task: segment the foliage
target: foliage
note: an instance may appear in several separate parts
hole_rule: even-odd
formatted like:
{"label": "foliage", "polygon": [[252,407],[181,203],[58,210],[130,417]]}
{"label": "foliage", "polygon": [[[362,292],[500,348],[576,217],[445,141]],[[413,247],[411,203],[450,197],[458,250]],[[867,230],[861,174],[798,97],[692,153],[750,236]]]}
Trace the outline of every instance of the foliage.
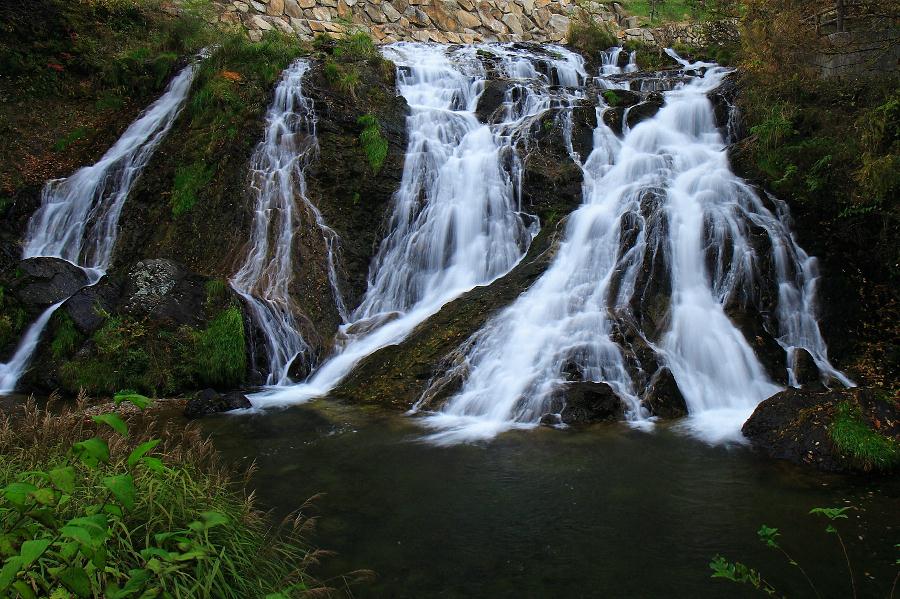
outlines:
{"label": "foliage", "polygon": [[230,307],[213,319],[205,330],[200,333],[197,346],[198,373],[202,381],[210,385],[228,387],[236,386],[243,380],[246,370],[246,347],[242,314],[238,307]]}
{"label": "foliage", "polygon": [[60,366],[60,380],[66,390],[76,393],[80,388],[91,394],[110,395],[122,388],[131,387],[151,395],[166,395],[194,387],[198,384],[231,387],[239,385],[246,373],[246,345],[240,309],[228,303],[227,295],[215,298],[208,290],[207,308],[215,314],[205,328],[200,330],[184,325],[173,331],[160,328],[145,321],[122,315],[108,316],[104,323],[92,336],[92,351],[77,355]]}
{"label": "foliage", "polygon": [[621,3],[628,13],[632,15],[646,18],[653,24],[728,18],[736,16],[741,9],[741,3],[736,0],[622,0]]}
{"label": "foliage", "polygon": [[332,56],[337,60],[343,62],[355,62],[371,60],[380,60],[381,57],[370,36],[364,32],[358,32],[337,41],[332,52]]}
{"label": "foliage", "polygon": [[[285,527],[272,530],[243,489],[220,465],[210,444],[189,431],[154,439],[147,430],[133,432],[134,424],[113,411],[92,417],[93,425],[87,424],[81,413],[43,411],[29,403],[16,421],[7,415],[0,423],[0,525],[0,595],[26,599],[37,596],[122,598],[127,597],[260,597],[273,592],[285,597],[307,596],[312,583],[305,571],[318,555],[307,548],[300,535],[306,522],[299,516]],[[117,396],[117,404],[130,401],[142,408],[150,404],[148,399],[133,394]]]}
{"label": "foliage", "polygon": [[51,342],[51,352],[54,358],[59,359],[69,356],[74,352],[80,339],[80,335],[75,328],[74,323],[70,316],[63,311],[57,311],[53,317],[55,324],[55,331],[53,339]]}
{"label": "foliage", "polygon": [[88,135],[88,131],[86,127],[78,127],[58,140],[54,146],[54,151],[61,152],[65,150],[75,142],[85,139]]}
{"label": "foliage", "polygon": [[838,404],[833,422],[829,428],[829,434],[837,450],[855,466],[865,471],[886,471],[900,465],[900,445],[894,440],[872,430],[863,419],[860,409],[847,401]]}
{"label": "foliage", "polygon": [[370,166],[375,174],[379,173],[388,154],[388,143],[382,133],[381,127],[374,115],[367,114],[360,117],[357,122],[364,128],[359,136],[359,140]]}
{"label": "foliage", "polygon": [[4,287],[0,284],[0,348],[7,346],[17,339],[27,324],[27,315],[20,305],[16,302],[14,298],[7,294]]}
{"label": "foliage", "polygon": [[[742,584],[747,584],[771,596],[782,596],[758,571],[739,562],[731,562],[717,554],[708,565],[713,572],[712,578],[720,578]],[[855,578],[851,561],[843,538],[835,525],[837,521],[848,518],[846,512],[854,508],[850,506],[843,507],[814,508],[809,511],[809,515],[824,516],[829,522],[825,529],[826,533],[834,535],[842,550],[849,577],[849,586],[853,599],[857,597]],[[780,552],[791,566],[797,568],[816,597],[822,596],[814,583],[800,564],[783,548],[778,539],[781,535],[777,528],[762,525],[757,532],[758,539],[767,547]]]}
{"label": "foliage", "polygon": [[214,170],[199,162],[188,165],[181,166],[176,169],[172,193],[170,200],[173,216],[177,218],[192,209],[196,203],[200,192],[210,181],[214,174]]}
{"label": "foliage", "polygon": [[332,40],[326,36],[318,36],[314,42],[314,46],[324,57],[324,71],[326,79],[332,87],[350,95],[354,101],[362,79],[362,69],[376,68],[383,72],[392,71],[392,65],[381,56],[368,33],[360,31],[339,40]]}
{"label": "foliage", "polygon": [[587,57],[598,58],[601,52],[619,44],[615,33],[606,23],[598,22],[591,18],[585,13],[581,13],[581,16],[572,19],[569,24],[568,39],[569,44]]}

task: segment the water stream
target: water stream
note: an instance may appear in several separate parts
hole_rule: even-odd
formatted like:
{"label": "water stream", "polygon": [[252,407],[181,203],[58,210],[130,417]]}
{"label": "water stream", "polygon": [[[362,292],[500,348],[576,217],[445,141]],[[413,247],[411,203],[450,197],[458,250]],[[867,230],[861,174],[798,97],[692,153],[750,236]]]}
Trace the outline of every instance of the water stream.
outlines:
{"label": "water stream", "polygon": [[[80,169],[67,178],[48,181],[42,190],[41,207],[31,216],[24,241],[23,259],[38,257],[54,257],[66,260],[86,271],[90,286],[100,280],[109,265],[118,233],[118,223],[122,208],[133,186],[182,109],[198,66],[194,61],[174,77],[163,94],[135,120],[97,163]],[[27,330],[10,361],[0,365],[0,393],[11,393],[24,373],[38,344],[43,330],[62,301],[48,308]]]}
{"label": "water stream", "polygon": [[[584,83],[583,59],[565,49],[553,47],[553,53],[539,54],[510,45],[449,47],[412,43],[399,43],[384,47],[384,54],[398,66],[398,92],[408,101],[411,113],[407,120],[409,140],[400,188],[395,195],[389,231],[372,262],[366,295],[342,329],[335,355],[321,365],[304,384],[273,388],[250,397],[256,407],[295,403],[326,394],[364,357],[387,345],[398,342],[443,305],[476,286],[486,284],[507,272],[521,259],[537,230],[520,216],[521,165],[515,147],[534,122],[549,109],[575,95],[573,89]],[[504,75],[520,85],[507,91],[497,123],[480,123],[474,114],[487,77],[482,58],[485,53]]]}

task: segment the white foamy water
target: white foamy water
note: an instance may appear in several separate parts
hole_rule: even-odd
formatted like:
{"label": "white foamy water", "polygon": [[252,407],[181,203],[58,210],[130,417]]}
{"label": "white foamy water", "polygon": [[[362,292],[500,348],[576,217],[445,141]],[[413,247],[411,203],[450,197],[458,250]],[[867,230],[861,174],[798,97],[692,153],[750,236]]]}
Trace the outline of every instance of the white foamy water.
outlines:
{"label": "white foamy water", "polygon": [[[80,169],[68,178],[49,181],[42,190],[41,207],[31,216],[24,241],[23,258],[42,257],[57,257],[68,261],[83,269],[88,276],[89,284],[94,284],[101,278],[109,265],[117,237],[119,216],[131,189],[183,107],[197,68],[197,63],[192,63],[183,69],[169,84],[164,94],[141,114],[97,163]],[[0,365],[0,393],[11,393],[24,373],[39,342],[40,336],[60,302],[49,308],[28,328],[10,362]]]}
{"label": "white foamy water", "polygon": [[[618,141],[598,117],[593,152],[585,163],[584,204],[570,216],[562,246],[548,271],[512,305],[490,320],[467,344],[463,386],[438,412],[427,415],[422,422],[437,431],[428,437],[436,443],[454,443],[489,438],[507,429],[537,426],[566,378],[563,368],[574,364],[584,380],[607,383],[623,401],[632,422],[647,418],[639,402],[644,389],[637,389],[621,347],[612,340],[613,319],[629,314],[646,254],[663,264],[671,292],[666,329],[656,343],[645,337],[661,365],[670,367],[690,409],[685,429],[711,442],[740,439],[740,427],[758,403],[781,389],[768,376],[744,336],[725,314],[726,303],[736,297],[752,297],[761,273],[749,237],[751,225],[763,228],[771,241],[778,269],[780,342],[790,351],[801,345],[813,355],[825,375],[841,378],[828,362],[814,313],[815,268],[790,236],[783,216],[772,214],[752,188],[732,173],[707,93],[720,84],[727,71],[712,64],[683,64],[707,72],[666,94],[665,106],[652,118],[637,125]],[[721,248],[715,269],[707,268],[709,248]],[[615,74],[612,54],[604,62],[603,75]]]}
{"label": "white foamy water", "polygon": [[282,385],[290,383],[289,370],[295,360],[305,361],[309,367],[310,348],[303,338],[296,315],[299,312],[290,294],[295,268],[294,232],[303,224],[303,212],[320,229],[327,254],[328,277],[338,314],[346,320],[347,312],[338,285],[335,258],[339,240],[337,235],[325,222],[319,210],[307,197],[305,169],[319,155],[314,105],[303,93],[303,79],[311,64],[303,59],[294,62],[284,73],[276,88],[273,102],[267,111],[264,138],[255,151],[251,161],[251,185],[256,199],[248,253],[244,263],[231,279],[231,285],[242,297],[255,323],[262,333],[267,355],[267,385]]}
{"label": "white foamy water", "polygon": [[480,123],[474,113],[487,76],[475,46],[451,48],[427,44],[399,43],[384,47],[384,55],[398,65],[398,90],[411,106],[406,128],[409,138],[400,188],[395,195],[388,233],[372,262],[366,295],[342,331],[344,338],[335,355],[322,364],[304,384],[266,390],[250,398],[256,407],[294,403],[327,393],[365,357],[384,346],[399,342],[416,326],[453,299],[476,286],[486,284],[509,271],[523,256],[537,230],[524,224],[520,214],[518,187],[521,180],[521,166],[513,147],[532,123],[554,105],[550,86],[580,86],[584,80],[583,60],[562,48],[553,47],[554,54],[536,54],[507,45],[482,47],[510,79],[520,84],[517,92],[507,91],[500,120],[490,125]]}

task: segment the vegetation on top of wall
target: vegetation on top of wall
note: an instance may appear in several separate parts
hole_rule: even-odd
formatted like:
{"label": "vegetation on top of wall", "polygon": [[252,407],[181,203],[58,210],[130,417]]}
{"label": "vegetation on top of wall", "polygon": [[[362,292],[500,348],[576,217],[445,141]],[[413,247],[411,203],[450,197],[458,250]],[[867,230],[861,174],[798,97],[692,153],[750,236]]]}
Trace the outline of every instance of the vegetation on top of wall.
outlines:
{"label": "vegetation on top of wall", "polygon": [[[125,418],[123,411],[103,413],[86,419],[83,402],[74,408],[40,409],[28,402],[17,415],[0,418],[0,514],[0,595],[13,598],[50,597],[105,597],[109,599],[132,597],[305,597],[322,588],[307,572],[320,555],[302,537],[313,524],[299,512],[276,528],[256,506],[244,480],[225,469],[210,442],[190,428],[166,427],[159,438],[143,418]],[[138,394],[117,394],[116,405],[125,400],[143,409],[151,402]]]}
{"label": "vegetation on top of wall", "polygon": [[618,44],[618,40],[614,31],[605,23],[599,23],[583,13],[578,13],[581,14],[570,21],[567,39],[569,44],[584,55],[595,60],[599,57],[600,53]]}

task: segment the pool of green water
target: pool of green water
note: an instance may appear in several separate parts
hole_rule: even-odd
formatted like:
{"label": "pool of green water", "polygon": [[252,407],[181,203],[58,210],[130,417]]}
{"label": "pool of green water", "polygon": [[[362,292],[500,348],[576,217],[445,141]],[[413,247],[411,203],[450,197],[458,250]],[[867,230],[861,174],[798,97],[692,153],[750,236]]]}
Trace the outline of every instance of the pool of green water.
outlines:
{"label": "pool of green water", "polygon": [[423,442],[424,432],[412,418],[319,401],[289,409],[208,419],[202,423],[228,458],[243,462],[255,461],[258,468],[253,484],[263,505],[286,515],[314,494],[319,526],[311,541],[321,548],[337,551],[316,573],[324,579],[357,569],[373,569],[378,578],[353,590],[355,597],[758,597],[743,587],[710,578],[709,560],[718,553],[757,567],[782,593],[792,597],[814,596],[798,570],[758,540],[756,533],[761,523],[780,528],[782,544],[804,567],[824,597],[850,597],[850,581],[837,537],[825,533],[826,520],[806,514],[814,507],[854,506],[838,526],[849,549],[860,597],[887,597],[897,569],[895,544],[900,542],[900,482],[896,477],[872,479],[825,474],[762,458],[743,446],[712,447],[662,425],[647,433],[617,423],[576,430],[513,431],[486,443],[440,447]]}

